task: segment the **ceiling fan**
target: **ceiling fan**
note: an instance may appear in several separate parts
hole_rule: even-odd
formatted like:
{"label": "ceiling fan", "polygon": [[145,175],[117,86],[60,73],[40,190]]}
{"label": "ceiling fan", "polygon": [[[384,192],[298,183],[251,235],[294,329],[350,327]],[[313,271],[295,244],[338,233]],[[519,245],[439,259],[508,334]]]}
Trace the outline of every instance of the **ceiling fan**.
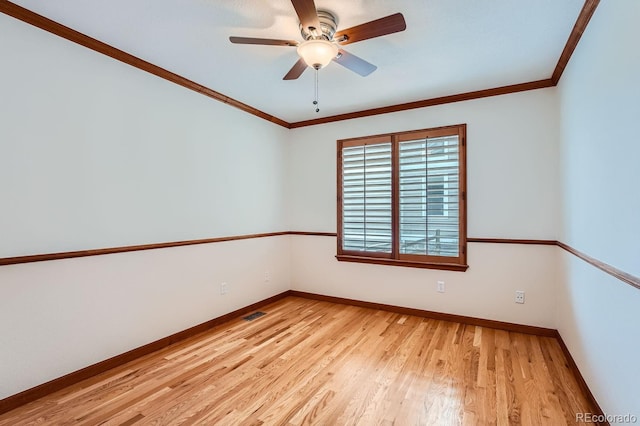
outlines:
{"label": "ceiling fan", "polygon": [[366,76],[376,70],[376,66],[341,48],[340,46],[406,30],[406,24],[402,14],[398,13],[337,32],[337,18],[333,13],[321,9],[317,11],[313,0],[291,0],[300,22],[300,31],[304,41],[300,43],[294,40],[287,40],[241,37],[229,37],[231,43],[296,47],[300,58],[283,79],[292,80],[299,78],[307,67],[318,70],[333,61],[353,71],[362,76]]}

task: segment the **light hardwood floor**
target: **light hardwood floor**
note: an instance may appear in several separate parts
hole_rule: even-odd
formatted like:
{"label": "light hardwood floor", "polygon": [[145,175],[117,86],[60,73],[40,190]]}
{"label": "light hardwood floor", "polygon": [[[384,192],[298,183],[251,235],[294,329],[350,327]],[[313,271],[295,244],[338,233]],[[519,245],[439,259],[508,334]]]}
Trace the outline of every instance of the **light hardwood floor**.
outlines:
{"label": "light hardwood floor", "polygon": [[543,424],[555,425],[574,424],[576,412],[594,412],[578,386],[555,339],[522,334],[293,297],[289,297],[261,309],[266,315],[252,321],[234,320],[200,335],[100,375],[0,416],[0,425],[45,424],[129,425],[134,424],[298,425],[303,424],[335,425],[352,424],[368,425]]}

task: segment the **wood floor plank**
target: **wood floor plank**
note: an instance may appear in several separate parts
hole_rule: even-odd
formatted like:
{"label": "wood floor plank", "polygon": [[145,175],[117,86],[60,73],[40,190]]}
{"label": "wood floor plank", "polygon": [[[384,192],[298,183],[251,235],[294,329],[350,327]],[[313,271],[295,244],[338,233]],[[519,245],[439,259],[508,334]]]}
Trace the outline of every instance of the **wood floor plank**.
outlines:
{"label": "wood floor plank", "polygon": [[558,342],[554,339],[295,297],[289,297],[261,309],[267,314],[252,321],[237,319],[1,415],[0,425],[64,424],[111,425],[347,425],[503,425],[574,424],[575,412],[595,412],[573,376]]}

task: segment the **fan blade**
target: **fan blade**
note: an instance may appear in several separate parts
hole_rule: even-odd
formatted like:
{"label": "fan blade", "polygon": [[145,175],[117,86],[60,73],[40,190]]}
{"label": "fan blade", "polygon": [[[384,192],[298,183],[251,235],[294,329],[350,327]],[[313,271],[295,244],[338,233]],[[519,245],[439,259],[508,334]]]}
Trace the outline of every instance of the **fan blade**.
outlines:
{"label": "fan blade", "polygon": [[304,71],[307,67],[307,66],[303,59],[301,57],[285,76],[284,76],[283,80],[293,80],[299,78]]}
{"label": "fan blade", "polygon": [[337,57],[332,60],[335,62],[351,70],[364,77],[370,74],[378,68],[378,67],[364,60],[359,57],[348,52],[342,49],[340,49]]}
{"label": "fan blade", "polygon": [[298,42],[293,40],[266,39],[261,38],[239,37],[235,37],[233,36],[228,38],[232,43],[241,44],[265,45],[284,46],[292,46],[294,47],[298,45]]}
{"label": "fan blade", "polygon": [[311,33],[317,36],[321,36],[321,29],[315,5],[313,0],[291,0],[294,8],[298,16],[301,25]]}
{"label": "fan blade", "polygon": [[395,14],[366,23],[338,32],[334,35],[334,40],[338,41],[339,44],[344,45],[397,32],[404,31],[406,28],[406,23],[402,14],[400,12]]}

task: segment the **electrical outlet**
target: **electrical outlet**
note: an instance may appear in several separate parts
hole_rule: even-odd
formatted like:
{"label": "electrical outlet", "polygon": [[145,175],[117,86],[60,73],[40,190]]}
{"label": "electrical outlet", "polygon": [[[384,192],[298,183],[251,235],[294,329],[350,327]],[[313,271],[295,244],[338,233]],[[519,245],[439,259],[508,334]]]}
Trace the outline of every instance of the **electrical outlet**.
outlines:
{"label": "electrical outlet", "polygon": [[524,304],[525,302],[525,292],[520,290],[515,292],[515,303]]}
{"label": "electrical outlet", "polygon": [[264,276],[264,282],[270,282],[270,273],[269,271],[265,271]]}
{"label": "electrical outlet", "polygon": [[446,292],[445,291],[445,282],[443,281],[437,281],[437,292],[442,293]]}
{"label": "electrical outlet", "polygon": [[220,285],[220,294],[222,295],[226,295],[228,291],[228,285],[226,282],[222,282]]}

